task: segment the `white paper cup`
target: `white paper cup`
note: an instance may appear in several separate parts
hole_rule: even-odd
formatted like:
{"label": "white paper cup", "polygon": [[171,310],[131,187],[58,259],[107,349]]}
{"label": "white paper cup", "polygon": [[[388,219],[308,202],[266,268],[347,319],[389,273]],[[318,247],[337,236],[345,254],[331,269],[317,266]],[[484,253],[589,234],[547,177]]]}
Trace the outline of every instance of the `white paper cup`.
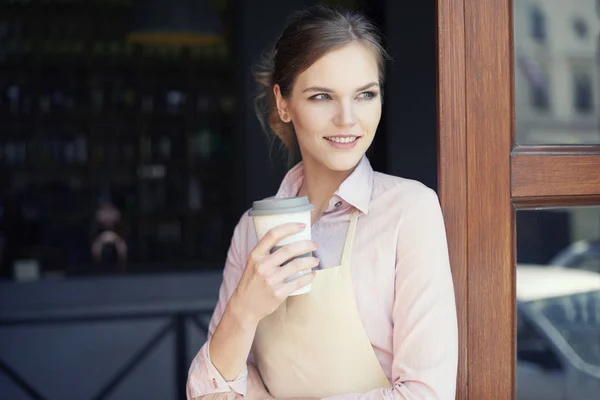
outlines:
{"label": "white paper cup", "polygon": [[[261,240],[266,233],[273,228],[288,223],[302,223],[307,226],[303,231],[285,238],[275,245],[272,251],[276,251],[278,248],[297,241],[311,240],[311,212],[315,207],[309,202],[307,197],[293,197],[289,198],[275,198],[253,202],[253,207],[249,214],[253,219],[255,230],[258,240]],[[294,292],[290,295],[297,295],[307,293],[311,291],[311,284],[308,284]],[[312,271],[308,270],[299,272],[285,281],[290,281]],[[308,253],[299,257],[311,256],[313,253]]]}

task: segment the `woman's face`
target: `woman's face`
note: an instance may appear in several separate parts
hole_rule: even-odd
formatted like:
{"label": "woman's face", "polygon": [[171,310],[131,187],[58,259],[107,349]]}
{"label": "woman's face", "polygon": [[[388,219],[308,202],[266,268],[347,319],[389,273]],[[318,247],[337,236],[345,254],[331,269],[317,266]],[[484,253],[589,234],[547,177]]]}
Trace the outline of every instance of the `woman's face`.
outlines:
{"label": "woman's face", "polygon": [[361,43],[352,43],[326,54],[298,76],[290,96],[285,99],[281,97],[278,84],[274,89],[280,116],[284,121],[293,123],[304,162],[325,167],[333,171],[348,171],[356,166],[371,144],[380,120],[382,106],[378,81],[379,70],[375,56]]}

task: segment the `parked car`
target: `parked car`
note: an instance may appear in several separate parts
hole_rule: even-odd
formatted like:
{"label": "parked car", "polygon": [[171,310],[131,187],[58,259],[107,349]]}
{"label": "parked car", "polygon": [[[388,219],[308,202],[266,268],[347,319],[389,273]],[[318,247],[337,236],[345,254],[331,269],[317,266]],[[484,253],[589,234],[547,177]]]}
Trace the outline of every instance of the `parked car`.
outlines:
{"label": "parked car", "polygon": [[592,271],[560,267],[521,265],[517,268],[517,400],[600,400],[600,274]]}
{"label": "parked car", "polygon": [[571,268],[584,269],[600,273],[600,239],[595,240],[583,240],[575,242],[560,252],[551,260],[550,264]]}

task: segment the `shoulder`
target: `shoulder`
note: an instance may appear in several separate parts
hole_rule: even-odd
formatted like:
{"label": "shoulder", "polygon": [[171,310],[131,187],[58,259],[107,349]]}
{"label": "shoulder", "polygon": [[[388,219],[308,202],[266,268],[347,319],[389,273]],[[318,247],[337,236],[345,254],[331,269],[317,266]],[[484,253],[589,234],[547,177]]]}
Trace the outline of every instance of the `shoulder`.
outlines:
{"label": "shoulder", "polygon": [[395,210],[403,214],[423,208],[439,207],[439,200],[436,192],[432,189],[420,182],[416,180],[384,174],[379,172],[374,172],[373,179],[373,188],[372,199],[373,205],[377,208],[387,208],[388,211]]}
{"label": "shoulder", "polygon": [[[231,243],[231,247],[236,249],[237,253],[247,256],[256,245],[258,241],[252,217],[249,214],[252,208],[248,208],[240,217],[234,229]],[[263,199],[265,200],[274,198],[277,196],[270,196]]]}
{"label": "shoulder", "polygon": [[438,226],[442,226],[443,220],[439,198],[435,191],[419,181],[375,172],[374,176],[372,197],[369,210],[369,219],[378,225],[384,226],[388,229],[398,232],[414,232],[423,228],[434,229]]}
{"label": "shoulder", "polygon": [[373,220],[384,226],[387,224],[388,229],[396,233],[393,237],[397,240],[401,240],[407,246],[416,246],[420,243],[431,243],[437,239],[444,240],[445,236],[445,226],[440,203],[437,193],[432,189],[420,182],[415,180],[376,173],[374,180],[372,207],[369,212],[369,218],[373,210]]}
{"label": "shoulder", "polygon": [[254,227],[252,217],[249,216],[250,209],[247,209],[241,216],[235,228],[235,233],[238,234],[246,234],[249,232],[254,232],[253,227]]}
{"label": "shoulder", "polygon": [[256,234],[254,229],[254,225],[252,219],[249,215],[250,208],[243,213],[235,226],[231,242],[231,248],[235,250],[239,255],[245,256],[249,253],[250,249],[254,248],[257,242]]}

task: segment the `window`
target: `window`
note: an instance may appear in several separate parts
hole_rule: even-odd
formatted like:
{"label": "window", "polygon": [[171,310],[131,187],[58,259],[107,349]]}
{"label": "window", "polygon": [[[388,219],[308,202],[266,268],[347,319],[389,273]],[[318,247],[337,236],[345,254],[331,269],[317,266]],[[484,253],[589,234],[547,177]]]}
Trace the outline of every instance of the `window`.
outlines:
{"label": "window", "polygon": [[546,72],[536,60],[528,55],[522,55],[518,57],[519,67],[525,77],[529,87],[530,104],[536,109],[544,111],[548,110],[550,105],[549,96],[549,80]]}
{"label": "window", "polygon": [[580,72],[575,74],[574,77],[573,89],[574,91],[574,107],[577,112],[582,113],[590,113],[593,109],[592,81],[590,74]]}
{"label": "window", "polygon": [[538,6],[535,6],[531,9],[530,16],[531,34],[534,39],[540,43],[545,43],[547,34],[546,31],[546,20],[544,15],[542,11]]}
{"label": "window", "polygon": [[[231,191],[231,179],[237,171],[234,163],[236,95],[233,35],[225,35],[223,43],[203,46],[172,43],[168,46],[133,44],[124,39],[131,33],[131,21],[136,12],[132,1],[53,1],[44,1],[48,15],[41,19],[35,11],[40,2],[0,2],[0,188],[0,279],[42,279],[48,276],[110,275],[124,273],[138,274],[222,268],[238,213]],[[234,12],[232,2],[220,1],[218,11],[227,26]],[[21,43],[12,50],[3,48],[5,38],[10,43]],[[26,43],[46,43],[25,51]]]}
{"label": "window", "polygon": [[535,108],[539,110],[544,110],[544,111],[549,109],[549,98],[547,90],[545,87],[541,87],[533,86],[532,89],[532,103]]}
{"label": "window", "polygon": [[540,76],[536,79],[530,80],[530,99],[532,106],[536,109],[541,111],[545,111],[549,110],[550,106],[549,94],[548,81],[546,74],[541,71],[539,71]]}
{"label": "window", "polygon": [[573,27],[576,37],[580,39],[586,39],[588,36],[588,27],[586,22],[583,18],[579,17],[576,17],[573,22]]}

